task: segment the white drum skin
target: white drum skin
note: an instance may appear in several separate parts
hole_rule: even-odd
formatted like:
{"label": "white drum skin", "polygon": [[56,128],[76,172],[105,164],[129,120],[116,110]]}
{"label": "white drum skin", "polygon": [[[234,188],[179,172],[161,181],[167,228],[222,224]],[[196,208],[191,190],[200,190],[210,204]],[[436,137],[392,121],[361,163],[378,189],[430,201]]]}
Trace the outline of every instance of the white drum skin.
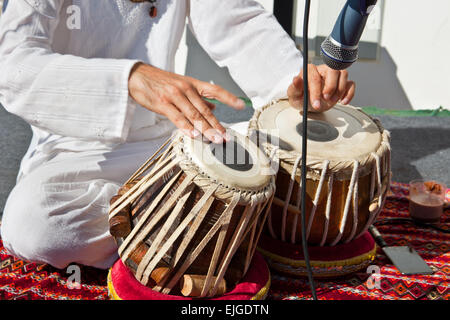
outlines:
{"label": "white drum skin", "polygon": [[[308,122],[307,191],[306,207],[307,211],[307,238],[310,245],[333,246],[339,243],[346,243],[360,236],[374,222],[383,205],[390,179],[390,135],[379,123],[356,107],[339,105],[323,113],[310,113]],[[276,184],[277,188],[267,224],[267,231],[274,238],[293,243],[301,243],[301,227],[300,220],[301,193],[300,182],[302,118],[298,111],[290,106],[286,99],[272,103],[255,112],[249,126],[249,136],[259,136],[259,144],[268,154],[278,159],[279,167]]]}

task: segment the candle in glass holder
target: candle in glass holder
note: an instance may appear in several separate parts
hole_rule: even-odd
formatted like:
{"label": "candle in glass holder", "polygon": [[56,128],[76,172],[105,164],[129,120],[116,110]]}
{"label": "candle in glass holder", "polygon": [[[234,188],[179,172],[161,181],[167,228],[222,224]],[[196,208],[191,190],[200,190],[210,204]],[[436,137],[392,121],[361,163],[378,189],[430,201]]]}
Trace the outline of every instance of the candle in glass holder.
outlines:
{"label": "candle in glass holder", "polygon": [[445,194],[446,188],[444,184],[434,181],[415,180],[410,182],[410,195],[409,210],[411,218],[422,222],[431,223],[435,223],[440,221],[440,218],[443,212],[443,208],[445,199]]}

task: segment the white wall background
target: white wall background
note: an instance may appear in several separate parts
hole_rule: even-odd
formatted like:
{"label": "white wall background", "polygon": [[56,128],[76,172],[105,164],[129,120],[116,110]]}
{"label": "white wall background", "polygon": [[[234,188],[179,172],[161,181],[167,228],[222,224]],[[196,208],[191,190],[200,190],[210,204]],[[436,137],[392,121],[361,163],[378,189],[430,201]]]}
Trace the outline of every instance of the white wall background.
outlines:
{"label": "white wall background", "polygon": [[450,109],[450,66],[449,62],[450,42],[450,1],[446,0],[421,1],[417,0],[402,1],[388,0],[386,4],[383,21],[381,44],[387,50],[393,61],[397,66],[397,76],[404,89],[409,100],[414,108],[435,108],[441,105]]}
{"label": "white wall background", "polygon": [[[433,0],[432,5],[422,0],[413,0],[405,1],[385,0],[378,3],[378,7],[363,35],[362,41],[379,42],[378,59],[355,63],[349,70],[351,78],[357,82],[357,92],[352,104],[360,106],[373,106],[392,109],[433,109],[442,106],[450,110],[450,65],[449,61],[450,51],[450,0]],[[225,69],[218,68],[203,51],[188,31],[183,38],[181,47],[177,54],[176,72],[196,77],[205,81],[212,81],[237,94],[243,93],[232,80]],[[345,0],[312,0],[310,20],[310,38],[328,35]],[[301,36],[304,0],[297,0],[295,36]],[[273,11],[273,0],[260,0],[267,10]],[[320,63],[319,59],[313,59],[314,63]]]}

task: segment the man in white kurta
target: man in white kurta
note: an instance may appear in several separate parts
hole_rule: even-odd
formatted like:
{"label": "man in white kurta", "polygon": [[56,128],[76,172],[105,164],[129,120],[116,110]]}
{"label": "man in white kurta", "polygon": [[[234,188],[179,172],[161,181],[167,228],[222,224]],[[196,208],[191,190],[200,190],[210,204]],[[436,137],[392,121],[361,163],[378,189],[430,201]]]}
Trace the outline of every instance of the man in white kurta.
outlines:
{"label": "man in white kurta", "polygon": [[[108,230],[108,214],[109,201],[124,181],[167,139],[175,127],[166,117],[142,107],[129,95],[129,82],[130,74],[138,61],[173,73],[175,55],[187,18],[189,27],[203,48],[219,66],[227,67],[236,82],[251,99],[254,106],[259,107],[274,99],[285,97],[287,88],[301,69],[302,57],[292,41],[272,16],[254,1],[188,0],[157,0],[158,15],[154,18],[149,17],[150,2],[133,3],[129,0],[10,0],[7,9],[0,19],[0,101],[7,110],[21,117],[31,125],[33,133],[32,142],[22,162],[16,185],[9,197],[4,211],[1,234],[5,247],[13,254],[28,260],[48,263],[61,269],[73,262],[107,269],[117,258],[117,247]],[[70,18],[79,11],[80,28],[70,27]]]}

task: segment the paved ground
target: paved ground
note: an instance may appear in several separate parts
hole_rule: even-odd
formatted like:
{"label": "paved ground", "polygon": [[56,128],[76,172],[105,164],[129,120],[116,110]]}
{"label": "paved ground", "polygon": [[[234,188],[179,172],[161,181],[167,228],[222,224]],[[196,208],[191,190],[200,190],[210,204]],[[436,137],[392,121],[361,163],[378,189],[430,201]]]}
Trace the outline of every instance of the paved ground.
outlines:
{"label": "paved ground", "polygon": [[0,212],[3,211],[4,204],[8,194],[14,185],[21,158],[22,158],[26,151],[31,138],[31,130],[28,124],[19,118],[11,114],[6,112],[4,108],[0,105]]}
{"label": "paved ground", "polygon": [[407,117],[403,118],[392,116],[378,116],[384,127],[388,129],[391,133],[392,165],[393,179],[394,181],[407,183],[413,179],[421,178],[438,180],[443,182],[450,188],[450,118],[430,117]]}
{"label": "paved ground", "polygon": [[[392,160],[393,180],[400,182],[408,182],[412,179],[422,177],[442,180],[450,187],[450,174],[449,170],[450,160],[450,123],[449,118],[428,117],[414,117],[402,118],[390,116],[378,116],[384,127],[391,131],[392,141]],[[14,185],[20,160],[27,149],[31,134],[29,126],[20,119],[8,113],[0,105],[0,212],[2,211],[7,196]],[[230,123],[248,120],[252,114],[252,108],[239,112],[218,105],[216,112],[217,117],[222,121]]]}

